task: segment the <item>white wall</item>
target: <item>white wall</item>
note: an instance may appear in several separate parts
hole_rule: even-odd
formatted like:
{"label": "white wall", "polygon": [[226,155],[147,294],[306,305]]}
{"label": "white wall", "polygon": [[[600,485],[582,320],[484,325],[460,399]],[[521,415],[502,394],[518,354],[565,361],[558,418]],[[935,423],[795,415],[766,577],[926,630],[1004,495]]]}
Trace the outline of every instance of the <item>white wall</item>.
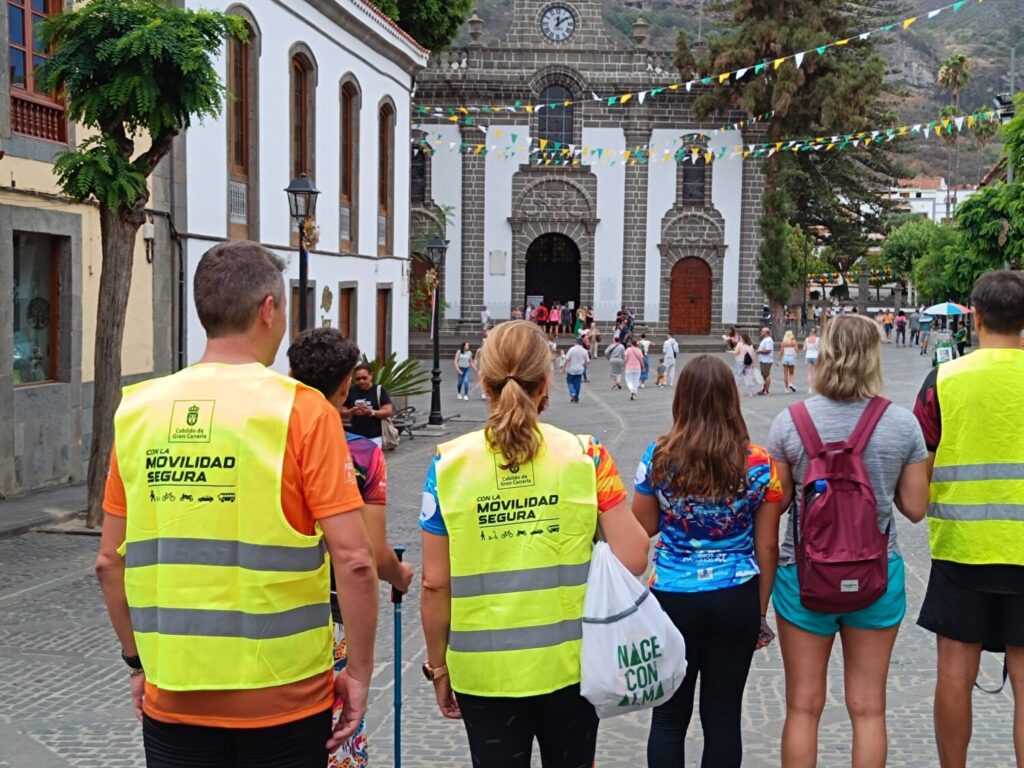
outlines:
{"label": "white wall", "polygon": [[[648,322],[656,322],[660,320],[661,270],[661,252],[659,248],[662,237],[662,224],[665,216],[675,204],[676,190],[677,165],[673,158],[664,163],[664,153],[667,148],[673,155],[679,147],[679,130],[653,130],[651,142],[655,149],[649,166],[646,247],[645,302],[643,319]],[[665,275],[663,279],[668,280],[670,275]]]}
{"label": "white wall", "polygon": [[[314,181],[321,192],[317,209],[321,254],[310,254],[309,280],[316,284],[316,303],[319,307],[323,286],[329,285],[335,297],[332,324],[337,325],[337,294],[339,281],[358,281],[358,343],[373,357],[376,333],[376,292],[379,284],[392,284],[391,348],[404,358],[408,347],[408,264],[410,141],[410,93],[412,81],[399,64],[370,49],[365,30],[344,30],[310,6],[297,0],[248,0],[242,4],[253,14],[259,27],[261,51],[258,76],[260,239],[290,260],[288,279],[297,277],[297,252],[284,248],[291,236],[287,199],[283,190],[290,183],[290,50],[295,43],[303,43],[310,48],[316,64],[315,157]],[[227,237],[227,138],[226,115],[190,128],[187,139],[188,225],[190,233],[215,238]],[[342,257],[336,253],[339,247],[340,125],[340,80],[348,74],[356,78],[361,94],[358,194],[359,218],[357,251],[369,258]],[[380,105],[386,97],[395,107],[393,258],[377,259],[378,117]],[[395,45],[386,28],[355,0],[338,0],[340,5],[374,26],[374,32]],[[190,305],[188,351],[191,362],[201,353],[205,338]],[[214,243],[210,239],[195,239],[188,244],[190,277],[200,256]],[[189,2],[187,6],[226,10],[233,2]],[[226,55],[217,60],[221,77],[226,79]]]}
{"label": "white wall", "polygon": [[[461,130],[457,125],[430,126],[428,138],[435,144],[435,153],[431,161],[431,192],[433,201],[439,206],[449,206],[453,209],[450,226],[447,233],[449,246],[445,262],[445,280],[444,293],[448,306],[445,315],[446,319],[457,320],[461,318],[462,220],[462,156],[458,149],[461,142]],[[442,137],[440,142],[435,141],[438,134]]]}
{"label": "white wall", "polygon": [[742,143],[741,133],[733,131],[723,131],[710,137],[708,147],[717,157],[723,147],[728,150],[721,160],[716,159],[711,167],[712,179],[712,203],[723,217],[725,224],[724,240],[726,246],[722,277],[722,324],[736,324],[738,315],[739,265],[742,219],[743,185],[743,161],[741,157],[732,157],[733,147]]}
{"label": "white wall", "polygon": [[[485,161],[486,185],[485,191],[484,302],[494,319],[507,319],[511,317],[512,303],[522,303],[522,297],[512,297],[512,231],[508,220],[512,213],[512,183],[514,174],[518,171],[521,161],[508,156],[505,150],[512,144],[511,135],[515,133],[519,147],[528,140],[529,132],[525,126],[507,126],[497,125],[490,127],[486,140],[489,151]],[[505,269],[503,275],[491,275],[491,253],[496,250],[505,252]]]}
{"label": "white wall", "polygon": [[[620,152],[626,148],[623,130],[615,128],[583,128],[583,146],[606,148],[603,158],[590,157],[586,159],[597,179],[597,217],[600,221],[595,234],[594,293],[594,307],[596,319],[600,321],[613,321],[621,304],[622,288],[622,262],[624,242],[624,201],[625,168]],[[615,166],[610,165],[612,158],[616,160]]]}

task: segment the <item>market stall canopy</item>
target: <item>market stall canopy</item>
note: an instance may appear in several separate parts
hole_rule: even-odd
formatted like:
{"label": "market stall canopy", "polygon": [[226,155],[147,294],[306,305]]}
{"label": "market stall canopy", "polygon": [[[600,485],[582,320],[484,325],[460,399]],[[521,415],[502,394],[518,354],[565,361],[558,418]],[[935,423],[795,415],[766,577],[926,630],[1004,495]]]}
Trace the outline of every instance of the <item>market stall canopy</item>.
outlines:
{"label": "market stall canopy", "polygon": [[934,305],[925,309],[924,314],[940,316],[956,316],[970,314],[971,310],[965,306],[952,302],[946,302]]}

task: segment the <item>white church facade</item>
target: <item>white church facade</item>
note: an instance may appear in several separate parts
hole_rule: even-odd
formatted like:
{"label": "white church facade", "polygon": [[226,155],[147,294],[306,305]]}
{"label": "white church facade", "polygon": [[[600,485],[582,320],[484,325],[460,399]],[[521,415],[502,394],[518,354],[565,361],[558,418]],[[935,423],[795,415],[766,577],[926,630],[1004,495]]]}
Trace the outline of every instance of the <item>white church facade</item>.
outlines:
{"label": "white church facade", "polygon": [[[439,54],[417,80],[416,102],[427,111],[413,114],[422,150],[413,156],[413,223],[447,215],[449,249],[442,276],[448,329],[471,328],[485,305],[496,320],[510,317],[515,308],[542,299],[593,307],[599,320],[611,320],[621,306],[632,307],[647,329],[703,336],[733,325],[753,327],[760,319],[764,297],[755,280],[763,196],[762,159],[734,156],[734,146],[759,141],[758,127],[741,127],[744,115],[734,112],[701,122],[691,110],[698,91],[667,90],[680,79],[671,64],[672,52],[648,50],[644,24],[635,26],[633,44],[622,41],[603,24],[600,0],[515,0],[511,30],[499,43],[483,44],[479,20],[470,21],[471,45]],[[642,96],[610,107],[609,95],[644,92]]]}

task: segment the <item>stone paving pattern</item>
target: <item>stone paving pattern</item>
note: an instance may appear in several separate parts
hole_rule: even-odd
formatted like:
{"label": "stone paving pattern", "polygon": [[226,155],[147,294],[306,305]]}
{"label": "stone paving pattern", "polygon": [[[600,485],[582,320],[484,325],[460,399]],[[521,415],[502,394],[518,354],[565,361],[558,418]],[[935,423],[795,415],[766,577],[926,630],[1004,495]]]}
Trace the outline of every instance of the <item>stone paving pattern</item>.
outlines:
{"label": "stone paving pattern", "polygon": [[[140,729],[129,708],[127,677],[91,567],[98,541],[94,536],[30,533],[0,541],[0,768],[130,768],[144,765]],[[931,709],[934,678],[934,638],[914,624],[928,574],[927,529],[900,521],[900,539],[907,566],[909,609],[894,655],[889,684],[890,765],[899,768],[936,766]],[[609,448],[628,484],[647,442],[665,429],[670,417],[670,391],[645,389],[637,402],[629,402],[626,392],[610,391],[604,363],[598,361],[579,405],[570,405],[558,379],[546,420],[577,432],[594,432]],[[418,615],[418,586],[405,598],[402,647],[404,767],[469,766],[463,726],[441,718],[419,670],[424,654]],[[760,768],[779,766],[779,737],[784,713],[784,680],[776,644],[755,656],[744,705],[745,766]],[[419,564],[420,550],[417,522],[421,483],[436,442],[419,436],[389,455],[391,540],[409,547],[407,560]],[[369,721],[370,746],[374,766],[393,766],[393,614],[382,587],[378,657]],[[993,696],[975,692],[975,729],[970,765],[991,768],[1012,767],[1012,699],[1008,692]],[[643,766],[649,714],[641,712],[602,723],[598,766]],[[849,763],[851,735],[842,697],[842,666],[837,651],[830,672],[830,694],[820,733],[820,766],[841,766]],[[888,394],[898,403],[909,407],[928,366],[914,351],[884,347]],[[754,440],[765,440],[773,416],[799,396],[782,394],[780,383],[771,397],[744,399],[745,414]],[[480,400],[455,401],[453,382],[445,381],[445,415],[461,414],[448,425],[452,435],[480,427],[486,411]],[[702,744],[696,712],[687,745],[685,766],[698,766]],[[998,680],[1000,658],[987,656],[982,677],[988,685]],[[414,403],[426,411],[426,397]]]}

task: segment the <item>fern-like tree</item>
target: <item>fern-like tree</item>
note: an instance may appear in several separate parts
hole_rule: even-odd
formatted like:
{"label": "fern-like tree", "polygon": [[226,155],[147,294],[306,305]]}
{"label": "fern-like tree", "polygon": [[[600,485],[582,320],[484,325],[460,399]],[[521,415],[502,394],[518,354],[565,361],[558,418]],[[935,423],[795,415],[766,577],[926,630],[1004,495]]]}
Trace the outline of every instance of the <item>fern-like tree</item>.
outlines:
{"label": "fern-like tree", "polygon": [[88,525],[97,525],[102,518],[102,496],[113,437],[113,418],[120,396],[122,342],[137,233],[145,219],[145,208],[149,197],[148,178],[171,149],[174,138],[197,119],[220,114],[226,92],[212,63],[228,36],[244,37],[243,21],[214,11],[181,9],[160,0],[94,0],[47,19],[42,34],[53,52],[42,74],[43,89],[66,94],[69,119],[96,133],[56,161],[55,170],[64,193],[76,201],[94,200],[99,203],[102,244],[102,270],[98,296],[95,356],[94,422],[89,457],[89,494]]}

